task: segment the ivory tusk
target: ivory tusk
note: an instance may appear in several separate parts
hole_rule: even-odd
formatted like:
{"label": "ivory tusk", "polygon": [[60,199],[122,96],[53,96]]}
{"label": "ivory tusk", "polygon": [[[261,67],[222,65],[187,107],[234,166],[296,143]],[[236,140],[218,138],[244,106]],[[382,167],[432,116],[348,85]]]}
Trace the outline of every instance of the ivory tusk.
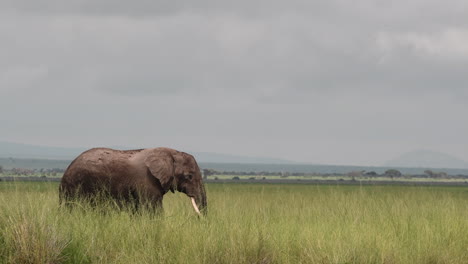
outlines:
{"label": "ivory tusk", "polygon": [[194,208],[196,212],[200,215],[200,212],[197,206],[194,198],[192,197],[191,196],[191,201]]}

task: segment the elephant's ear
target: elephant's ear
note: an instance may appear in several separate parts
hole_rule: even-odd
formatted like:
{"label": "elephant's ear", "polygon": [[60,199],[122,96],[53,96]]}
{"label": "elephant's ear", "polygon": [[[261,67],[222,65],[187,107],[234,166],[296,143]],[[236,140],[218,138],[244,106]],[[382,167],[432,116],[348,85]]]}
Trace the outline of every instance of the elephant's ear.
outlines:
{"label": "elephant's ear", "polygon": [[162,152],[156,152],[149,155],[145,158],[145,164],[150,172],[160,183],[165,193],[169,190],[174,191],[175,178],[174,175],[174,160],[172,156],[168,153]]}

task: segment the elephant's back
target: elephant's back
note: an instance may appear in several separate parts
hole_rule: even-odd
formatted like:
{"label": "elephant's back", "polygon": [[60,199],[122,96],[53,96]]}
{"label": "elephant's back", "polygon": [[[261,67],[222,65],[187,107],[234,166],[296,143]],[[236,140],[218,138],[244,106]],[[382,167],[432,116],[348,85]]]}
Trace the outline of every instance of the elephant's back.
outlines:
{"label": "elephant's back", "polygon": [[88,178],[93,176],[100,177],[104,174],[109,176],[116,173],[125,171],[128,166],[129,159],[142,150],[118,150],[107,148],[94,148],[81,153],[68,167],[63,176],[62,181],[78,180],[84,176]]}

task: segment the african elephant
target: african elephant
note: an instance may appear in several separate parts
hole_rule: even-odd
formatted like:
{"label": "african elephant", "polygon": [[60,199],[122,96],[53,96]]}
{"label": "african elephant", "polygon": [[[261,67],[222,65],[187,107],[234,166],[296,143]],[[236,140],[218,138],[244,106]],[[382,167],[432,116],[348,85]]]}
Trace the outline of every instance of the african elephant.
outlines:
{"label": "african elephant", "polygon": [[130,205],[137,209],[142,204],[154,208],[162,208],[163,195],[170,190],[174,193],[174,190],[185,193],[189,197],[196,212],[206,212],[207,202],[206,194],[199,167],[196,161],[192,155],[169,148],[154,148],[122,151],[108,148],[93,148],[82,153],[68,166],[62,178],[59,189],[59,195],[60,203],[67,203],[76,198],[87,198],[92,200],[103,192],[107,194],[116,201],[118,205]]}

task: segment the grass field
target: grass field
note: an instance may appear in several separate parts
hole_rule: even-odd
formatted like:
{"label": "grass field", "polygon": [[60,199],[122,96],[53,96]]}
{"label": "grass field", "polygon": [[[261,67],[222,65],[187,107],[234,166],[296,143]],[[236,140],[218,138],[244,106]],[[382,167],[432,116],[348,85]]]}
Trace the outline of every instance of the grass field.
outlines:
{"label": "grass field", "polygon": [[468,263],[468,187],[361,186],[290,185],[246,184],[207,184],[209,213],[207,217],[200,219],[196,217],[185,194],[166,194],[164,202],[165,213],[156,217],[144,212],[140,215],[132,215],[125,211],[109,210],[105,213],[88,210],[84,204],[82,210],[66,211],[58,207],[58,183],[36,183],[2,182],[0,186],[0,263]]}

